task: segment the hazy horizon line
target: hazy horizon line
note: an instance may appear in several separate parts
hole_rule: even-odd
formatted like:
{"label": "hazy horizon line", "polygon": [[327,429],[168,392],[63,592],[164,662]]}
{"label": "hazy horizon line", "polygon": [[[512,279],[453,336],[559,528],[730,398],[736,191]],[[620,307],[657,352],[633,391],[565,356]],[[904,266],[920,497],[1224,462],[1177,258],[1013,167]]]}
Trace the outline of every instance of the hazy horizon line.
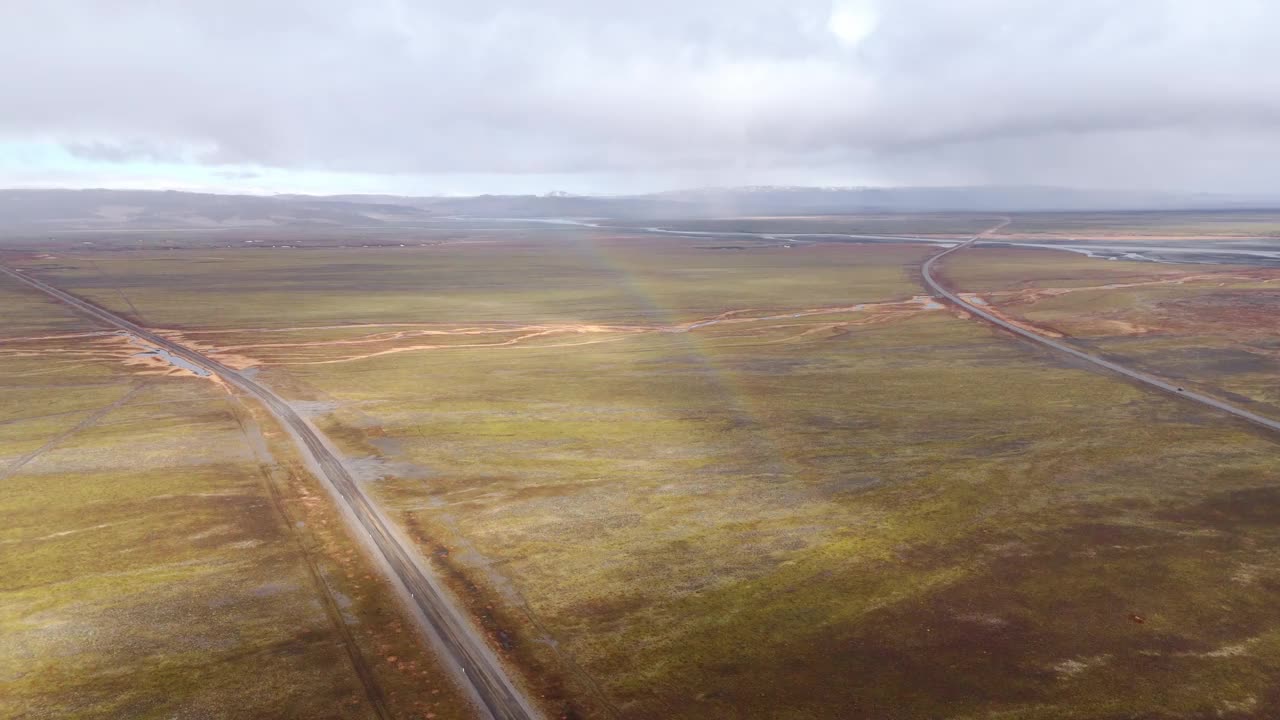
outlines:
{"label": "hazy horizon line", "polygon": [[281,190],[209,189],[193,189],[179,185],[160,187],[138,187],[95,185],[19,185],[0,186],[0,192],[129,192],[254,197],[308,197],[323,198],[346,197],[378,197],[458,199],[486,197],[581,198],[635,198],[707,192],[802,191],[850,192],[859,191],[1056,191],[1124,196],[1183,198],[1206,196],[1220,198],[1270,198],[1280,201],[1280,195],[1254,192],[1217,192],[1210,190],[1121,189],[1101,187],[1049,184],[1024,184],[852,185],[762,184],[683,186],[642,192],[602,193],[567,192],[554,189],[543,192],[470,192],[410,193],[357,191],[322,193]]}

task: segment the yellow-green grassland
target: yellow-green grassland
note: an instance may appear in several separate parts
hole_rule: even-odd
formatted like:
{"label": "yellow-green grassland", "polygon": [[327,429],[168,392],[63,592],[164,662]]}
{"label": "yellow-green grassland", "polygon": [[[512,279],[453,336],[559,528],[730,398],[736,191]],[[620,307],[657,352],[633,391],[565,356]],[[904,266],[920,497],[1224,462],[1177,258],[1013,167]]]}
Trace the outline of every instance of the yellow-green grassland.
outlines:
{"label": "yellow-green grassland", "polygon": [[393,593],[346,531],[325,495],[269,420],[214,381],[136,357],[142,349],[8,279],[0,279],[0,617],[0,716],[8,718],[316,718],[459,717],[471,707],[424,645]]}
{"label": "yellow-green grassland", "polygon": [[[785,243],[629,234],[624,231],[506,229],[372,248],[211,248],[61,253],[19,259],[32,274],[244,369],[294,402],[343,449],[375,498],[417,543],[552,716],[640,718],[966,718],[1262,718],[1280,715],[1280,459],[1275,438],[1225,417],[1067,362],[928,299],[917,277],[932,244]],[[7,342],[5,389],[16,425],[0,425],[5,455],[17,458],[122,397],[122,405],[5,478],[5,702],[22,711],[74,697],[114,711],[126,667],[130,702],[166,709],[267,685],[254,699],[368,711],[367,700],[307,574],[304,547],[345,598],[378,582],[344,573],[342,534],[299,537],[270,502],[273,481],[291,519],[325,500],[276,444],[266,480],[241,423],[267,426],[210,380],[147,375],[102,350],[109,338],[71,336],[94,329],[30,306],[4,327],[9,335],[57,334],[60,340]],[[947,281],[996,305],[1043,287],[1073,289],[1009,311],[1115,354],[1133,345],[1105,329],[1231,293],[1266,292],[1268,278],[1254,275],[1125,288],[1209,270],[1103,261],[1041,250],[974,249],[947,261]],[[402,700],[441,697],[440,718],[462,711],[454,695],[417,695],[377,643],[408,642],[367,628],[384,608],[350,626],[365,660]],[[1273,403],[1261,375],[1206,375],[1225,390]],[[1232,339],[1204,328],[1179,336],[1184,358]],[[46,406],[38,386],[82,384]],[[1174,355],[1156,343],[1131,357],[1151,363]],[[420,650],[416,668],[436,687],[443,681]]]}

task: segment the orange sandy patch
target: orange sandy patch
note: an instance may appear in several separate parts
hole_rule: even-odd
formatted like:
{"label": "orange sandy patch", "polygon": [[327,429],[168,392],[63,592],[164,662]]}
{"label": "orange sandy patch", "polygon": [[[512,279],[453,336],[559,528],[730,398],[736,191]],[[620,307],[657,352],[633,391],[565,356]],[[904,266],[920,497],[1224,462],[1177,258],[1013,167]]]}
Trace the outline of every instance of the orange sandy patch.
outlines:
{"label": "orange sandy patch", "polygon": [[1138,335],[1154,332],[1157,329],[1132,322],[1112,319],[1101,319],[1094,321],[1093,325],[1104,334],[1119,335]]}
{"label": "orange sandy patch", "polygon": [[1058,338],[1065,337],[1062,333],[1032,324],[1020,318],[1010,315],[990,302],[980,294],[974,293],[956,293],[960,298],[980,308],[986,312],[1008,323],[1033,333],[1049,337]]}
{"label": "orange sandy patch", "polygon": [[[204,377],[183,368],[172,365],[159,356],[143,354],[159,350],[154,346],[133,336],[111,331],[102,332],[70,334],[53,336],[39,336],[8,340],[9,344],[19,345],[15,347],[0,348],[0,357],[40,357],[58,360],[78,359],[115,361],[138,369],[138,374],[149,375]],[[82,341],[86,338],[93,338],[86,342],[77,342],[71,345],[32,347],[24,348],[20,346],[21,341],[46,343],[51,340],[69,340]]]}
{"label": "orange sandy patch", "polygon": [[260,360],[246,355],[230,352],[228,348],[224,348],[187,338],[188,333],[171,330],[158,330],[153,332],[204,355],[226,366],[236,370],[242,370],[252,368],[262,364]]}
{"label": "orange sandy patch", "polygon": [[[385,330],[348,339],[234,344],[217,346],[191,338],[189,332],[164,331],[165,336],[236,368],[267,364],[292,365],[333,364],[407,352],[456,349],[539,347],[568,347],[619,341],[636,335],[695,332],[706,328],[726,326],[740,328],[752,336],[795,325],[805,329],[794,337],[768,342],[789,342],[839,332],[849,327],[886,322],[930,310],[939,310],[943,307],[929,296],[917,296],[908,300],[834,307],[807,308],[769,315],[757,309],[730,310],[710,317],[669,325],[563,323],[511,326],[504,325],[374,324],[296,328],[292,330],[348,329],[355,327],[406,329]],[[860,318],[815,327],[811,324],[778,322],[818,316],[856,313]],[[309,350],[350,349],[354,352],[337,357],[317,357]],[[474,342],[443,342],[448,339],[478,340]],[[412,342],[432,337],[436,342]]]}
{"label": "orange sandy patch", "polygon": [[[1244,333],[1273,332],[1278,328],[1275,314],[1268,308],[1238,307],[1196,308],[1183,302],[1184,312],[1172,313],[1157,311],[1144,321],[1136,321],[1130,317],[1083,317],[1063,321],[1073,328],[1070,332],[1104,335],[1136,335],[1180,329],[1189,331],[1220,330],[1230,326]],[[1280,281],[1280,274],[1273,270],[1259,269],[1250,271],[1198,272],[1182,273],[1158,279],[1079,287],[1034,287],[978,293],[960,293],[963,298],[1020,327],[1058,338],[1061,334],[1010,316],[1010,310],[1015,307],[1032,305],[1044,299],[1079,292],[1183,285],[1202,282],[1216,288],[1226,288],[1231,282],[1270,283]],[[1240,290],[1241,298],[1247,298],[1250,291]],[[1111,314],[1133,315],[1129,310]]]}
{"label": "orange sandy patch", "polygon": [[1268,270],[1260,270],[1251,272],[1211,273],[1186,273],[1160,279],[1077,287],[1029,287],[1016,290],[997,290],[980,293],[961,293],[966,297],[974,297],[993,303],[998,300],[1002,305],[1031,304],[1043,299],[1079,292],[1159,286],[1167,286],[1180,285],[1197,282],[1212,282],[1221,288],[1229,281],[1270,283],[1280,281],[1280,275]]}

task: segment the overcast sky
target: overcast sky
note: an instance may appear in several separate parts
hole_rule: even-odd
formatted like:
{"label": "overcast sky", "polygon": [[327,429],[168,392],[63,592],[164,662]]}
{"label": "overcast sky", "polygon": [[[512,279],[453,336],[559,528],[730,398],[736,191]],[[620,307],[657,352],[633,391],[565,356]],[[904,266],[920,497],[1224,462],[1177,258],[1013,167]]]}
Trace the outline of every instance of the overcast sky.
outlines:
{"label": "overcast sky", "polygon": [[861,185],[1017,184],[1274,193],[1280,189],[1280,4],[1271,0],[529,0],[0,0],[0,185],[162,187],[257,191],[449,193],[574,191],[610,193],[709,185],[778,184]]}

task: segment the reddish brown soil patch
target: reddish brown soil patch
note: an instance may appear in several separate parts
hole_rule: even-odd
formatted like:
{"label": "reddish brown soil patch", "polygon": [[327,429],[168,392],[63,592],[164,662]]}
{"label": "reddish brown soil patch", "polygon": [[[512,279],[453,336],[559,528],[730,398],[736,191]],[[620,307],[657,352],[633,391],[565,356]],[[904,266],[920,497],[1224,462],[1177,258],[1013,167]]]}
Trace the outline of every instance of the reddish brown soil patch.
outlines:
{"label": "reddish brown soil patch", "polygon": [[1163,327],[1176,331],[1225,333],[1242,337],[1267,336],[1280,339],[1280,290],[1224,290],[1190,297],[1163,301],[1156,304],[1155,313]]}

